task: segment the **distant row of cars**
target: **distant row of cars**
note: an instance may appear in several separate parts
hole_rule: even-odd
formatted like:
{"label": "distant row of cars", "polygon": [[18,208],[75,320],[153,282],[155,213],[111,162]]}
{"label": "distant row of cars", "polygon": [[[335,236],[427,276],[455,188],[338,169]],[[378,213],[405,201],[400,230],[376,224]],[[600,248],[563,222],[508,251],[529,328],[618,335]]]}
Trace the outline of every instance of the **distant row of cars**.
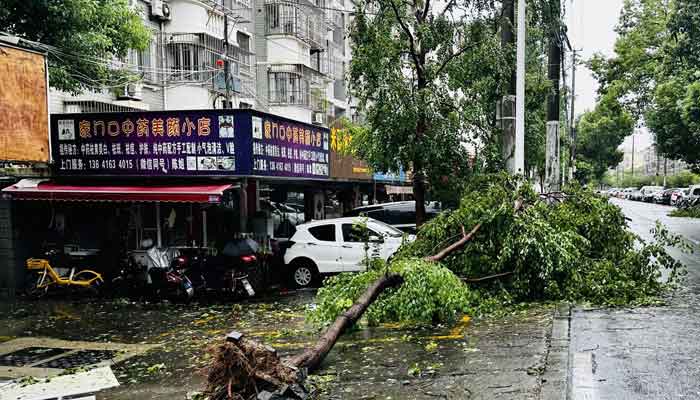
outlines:
{"label": "distant row of cars", "polygon": [[694,185],[684,188],[665,188],[661,186],[643,186],[640,188],[633,187],[623,188],[612,188],[602,193],[610,197],[614,197],[623,199],[675,206],[677,206],[691,198],[700,197],[700,185]]}

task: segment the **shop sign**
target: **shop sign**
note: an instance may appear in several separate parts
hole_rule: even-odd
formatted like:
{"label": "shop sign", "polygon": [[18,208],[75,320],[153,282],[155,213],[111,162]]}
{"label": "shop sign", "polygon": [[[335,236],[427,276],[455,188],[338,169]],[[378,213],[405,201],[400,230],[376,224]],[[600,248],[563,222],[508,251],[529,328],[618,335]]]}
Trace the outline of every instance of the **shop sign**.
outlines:
{"label": "shop sign", "polygon": [[283,177],[329,178],[329,133],[327,129],[249,110],[203,110],[199,111],[186,111],[53,115],[51,121],[51,138],[53,159],[57,172],[64,175],[117,175],[170,176],[253,175]]}
{"label": "shop sign", "polygon": [[363,161],[356,158],[349,153],[351,138],[346,130],[334,127],[330,129],[331,157],[331,178],[354,180],[364,180],[369,181],[372,177],[368,165]]}
{"label": "shop sign", "polygon": [[59,174],[88,175],[140,175],[157,176],[226,175],[246,173],[249,168],[249,153],[244,150],[250,142],[236,134],[242,122],[235,119],[233,114],[219,111],[195,111],[179,112],[166,112],[86,114],[64,114],[52,116],[51,124],[53,161]]}
{"label": "shop sign", "polygon": [[406,182],[407,180],[406,174],[404,170],[400,169],[399,173],[374,173],[374,180],[380,182]]}
{"label": "shop sign", "polygon": [[330,177],[329,164],[329,133],[328,129],[298,122],[262,113],[253,112],[251,119],[252,145],[252,175],[284,177],[326,178]]}

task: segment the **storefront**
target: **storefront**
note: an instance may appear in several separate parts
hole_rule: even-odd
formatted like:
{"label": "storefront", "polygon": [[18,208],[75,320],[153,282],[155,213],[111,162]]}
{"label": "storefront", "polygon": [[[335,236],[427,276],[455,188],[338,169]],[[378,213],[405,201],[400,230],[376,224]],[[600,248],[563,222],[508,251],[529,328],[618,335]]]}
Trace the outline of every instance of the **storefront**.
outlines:
{"label": "storefront", "polygon": [[[53,178],[44,180],[23,180],[2,190],[2,200],[11,205],[6,230],[10,239],[2,251],[11,252],[15,284],[22,286],[23,260],[40,254],[41,248],[49,243],[65,251],[103,264],[113,264],[120,252],[137,249],[143,239],[150,239],[159,246],[218,247],[230,236],[250,235],[264,242],[274,236],[273,217],[260,203],[271,184],[303,188],[300,192],[318,196],[330,179],[329,150],[329,133],[327,129],[249,110],[185,111],[52,115],[50,124]],[[305,200],[301,199],[300,215],[315,217],[305,210]],[[298,216],[294,223],[304,222]],[[107,265],[93,268],[109,269]]]}

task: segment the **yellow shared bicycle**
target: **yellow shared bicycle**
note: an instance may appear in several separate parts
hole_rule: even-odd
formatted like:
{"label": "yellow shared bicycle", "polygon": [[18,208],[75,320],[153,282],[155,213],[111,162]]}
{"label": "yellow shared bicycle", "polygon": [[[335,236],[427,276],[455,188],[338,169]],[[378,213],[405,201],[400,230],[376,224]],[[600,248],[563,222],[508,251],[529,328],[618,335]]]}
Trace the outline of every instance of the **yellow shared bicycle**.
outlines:
{"label": "yellow shared bicycle", "polygon": [[95,294],[99,293],[99,289],[104,282],[101,274],[91,270],[80,270],[76,272],[76,268],[70,268],[69,272],[67,276],[62,276],[52,267],[47,259],[31,258],[26,261],[27,268],[31,273],[27,288],[27,294],[34,297],[40,297],[44,295],[53,287],[62,287],[80,289],[86,289]]}

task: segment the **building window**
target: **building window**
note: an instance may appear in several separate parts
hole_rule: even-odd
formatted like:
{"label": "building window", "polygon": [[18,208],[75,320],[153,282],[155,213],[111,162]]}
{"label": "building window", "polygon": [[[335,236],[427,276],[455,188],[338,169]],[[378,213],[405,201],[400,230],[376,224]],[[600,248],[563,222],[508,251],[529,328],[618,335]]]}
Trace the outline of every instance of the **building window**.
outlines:
{"label": "building window", "polygon": [[307,81],[299,74],[287,72],[268,72],[268,95],[269,103],[274,104],[309,105],[309,86]]}
{"label": "building window", "polygon": [[199,53],[198,49],[194,44],[188,43],[170,43],[168,46],[168,61],[170,66],[171,72],[170,80],[191,81],[196,81],[201,80],[199,73],[200,69],[199,62]]}

